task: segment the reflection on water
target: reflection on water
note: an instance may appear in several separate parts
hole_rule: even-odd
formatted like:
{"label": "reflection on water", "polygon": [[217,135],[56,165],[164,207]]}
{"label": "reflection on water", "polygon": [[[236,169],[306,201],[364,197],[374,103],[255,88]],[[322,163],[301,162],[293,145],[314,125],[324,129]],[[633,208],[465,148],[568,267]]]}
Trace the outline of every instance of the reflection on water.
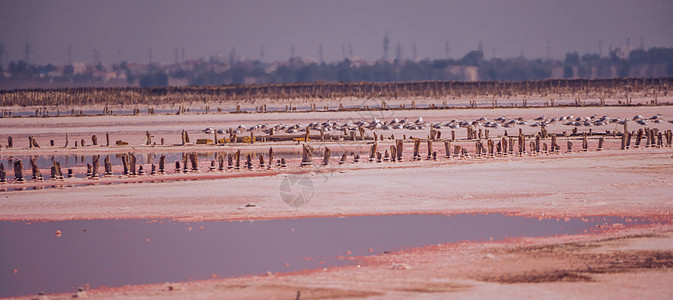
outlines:
{"label": "reflection on water", "polygon": [[0,229],[0,297],[32,294],[42,291],[49,293],[76,291],[78,287],[88,284],[92,287],[207,279],[213,274],[223,277],[263,274],[267,272],[283,272],[359,263],[350,257],[373,255],[413,247],[470,240],[474,241],[501,240],[512,237],[532,237],[582,233],[594,230],[600,225],[621,223],[627,226],[652,223],[652,220],[614,217],[573,218],[565,220],[528,218],[497,214],[479,215],[398,215],[291,219],[277,220],[184,222],[129,219],[113,220],[83,220],[34,223],[1,221]]}

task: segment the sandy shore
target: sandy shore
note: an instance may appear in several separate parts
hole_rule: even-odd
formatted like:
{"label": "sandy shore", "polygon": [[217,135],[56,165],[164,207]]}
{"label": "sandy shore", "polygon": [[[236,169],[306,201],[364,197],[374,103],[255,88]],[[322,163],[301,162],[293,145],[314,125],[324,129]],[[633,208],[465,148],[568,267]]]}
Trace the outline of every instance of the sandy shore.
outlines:
{"label": "sandy shore", "polygon": [[[293,167],[286,171],[243,171],[237,175],[214,175],[204,172],[175,180],[167,177],[169,181],[95,185],[0,192],[0,220],[53,220],[131,218],[171,218],[181,220],[237,220],[418,213],[447,214],[472,213],[501,213],[547,218],[561,218],[575,216],[627,216],[652,218],[661,221],[660,225],[610,229],[600,233],[571,236],[514,239],[501,242],[443,244],[367,257],[357,266],[310,270],[294,273],[88,290],[91,298],[254,298],[295,298],[299,290],[302,298],[489,298],[495,295],[499,298],[672,298],[673,264],[673,152],[670,148],[618,150],[616,138],[605,151],[484,159],[423,161],[392,164],[363,163],[358,165],[306,168]],[[40,145],[67,133],[75,140],[108,131],[133,143],[140,143],[146,129],[174,144],[182,129],[191,130],[196,138],[201,138],[199,131],[208,126],[226,127],[238,124],[306,122],[371,118],[354,113],[337,113],[95,117],[81,117],[0,119],[1,140],[12,134],[17,140],[16,149],[1,148],[0,155],[46,155],[57,153],[86,155],[105,151],[120,152],[130,149],[97,147],[25,149],[28,135],[36,136]],[[673,108],[668,107],[606,107],[425,111],[401,111],[381,118],[423,118],[430,122],[485,117],[520,116],[530,119],[540,116],[607,114],[614,117],[630,118],[638,114],[648,117],[661,112],[666,121],[673,118]],[[289,176],[303,177],[311,183],[309,202],[301,207],[288,206],[281,198],[281,182]],[[131,151],[166,151],[199,150],[197,146],[189,147],[131,147]],[[667,130],[673,123],[663,122],[647,126]],[[563,125],[554,125],[549,131],[571,130]],[[256,145],[241,149],[266,149],[270,144]],[[300,146],[286,143],[275,147],[293,149]],[[536,132],[539,128],[522,126],[525,132]],[[50,299],[71,298],[67,295],[50,295]],[[631,123],[631,130],[641,128]],[[600,130],[617,130],[617,126]]]}

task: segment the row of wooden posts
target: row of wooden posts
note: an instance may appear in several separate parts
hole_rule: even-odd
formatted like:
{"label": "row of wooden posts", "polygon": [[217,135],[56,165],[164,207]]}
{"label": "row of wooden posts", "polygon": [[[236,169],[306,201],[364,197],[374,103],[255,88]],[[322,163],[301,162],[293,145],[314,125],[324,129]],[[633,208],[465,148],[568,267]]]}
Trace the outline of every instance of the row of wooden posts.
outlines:
{"label": "row of wooden posts", "polygon": [[[555,134],[551,134],[550,147],[543,139],[539,133],[535,135],[534,141],[530,141],[526,150],[526,136],[522,134],[516,137],[511,136],[495,141],[491,139],[485,140],[486,146],[482,140],[475,141],[474,156],[478,158],[513,155],[552,153],[558,154],[562,151]],[[227,170],[253,169],[253,154],[247,154],[243,163],[240,150],[233,153],[217,155],[216,159],[211,161],[208,171],[225,171],[225,157]],[[387,149],[380,149],[377,141],[370,146],[369,157],[369,162],[403,162],[404,141],[399,139]],[[655,130],[639,130],[635,144],[635,148],[639,147],[642,136],[646,137],[645,147],[671,147],[673,140],[673,132],[669,130],[655,134]],[[197,154],[193,152],[188,154],[183,154],[182,161],[175,161],[175,173],[199,172]],[[122,154],[123,175],[131,176],[146,175],[142,165],[137,166],[137,159],[133,153]],[[466,147],[459,145],[452,145],[451,140],[443,140],[445,158],[456,158],[471,157]],[[274,153],[271,146],[265,160],[265,155],[259,154],[258,159],[258,169],[273,169]],[[98,179],[100,155],[93,155],[91,164],[87,164],[86,178]],[[301,166],[313,166],[313,148],[307,144],[303,144]],[[150,175],[166,174],[165,155],[161,155],[158,166],[152,163]],[[423,160],[420,150],[422,139],[413,139],[412,161]],[[64,180],[59,161],[54,161],[51,170],[51,180]],[[17,182],[24,182],[22,160],[14,160],[14,167],[15,178]],[[438,160],[438,154],[433,149],[433,140],[425,140],[427,151],[426,160]],[[43,181],[43,177],[33,157],[30,160],[33,180]],[[104,171],[103,176],[108,177],[113,176],[112,165],[108,155],[103,162]],[[326,166],[330,164],[331,154],[331,149],[325,147],[321,165]],[[0,183],[6,182],[6,173],[3,163],[0,163]],[[287,163],[284,157],[276,161],[276,168],[287,168]],[[583,134],[581,151],[588,151],[588,144],[587,135]],[[622,138],[622,149],[630,149],[630,138]],[[602,151],[605,137],[600,136],[598,140],[597,151]],[[358,153],[350,152],[354,163],[361,161]],[[348,153],[343,153],[338,163],[345,164],[348,157]],[[572,141],[567,141],[567,152],[573,152],[573,145]],[[74,177],[73,170],[68,169],[67,177]],[[631,136],[628,133],[622,136]]]}
{"label": "row of wooden posts", "polygon": [[253,101],[261,99],[282,100],[305,99],[334,99],[350,97],[363,98],[402,98],[425,97],[436,98],[458,96],[486,96],[547,95],[576,95],[581,93],[618,94],[648,91],[667,93],[673,82],[673,78],[623,78],[619,79],[554,79],[531,81],[479,81],[471,82],[449,81],[393,82],[364,82],[342,83],[330,82],[236,85],[200,87],[130,88],[88,88],[0,90],[0,106],[51,106],[104,105],[109,104],[111,98],[116,103],[128,105],[141,104],[168,105],[176,103],[231,101]]}

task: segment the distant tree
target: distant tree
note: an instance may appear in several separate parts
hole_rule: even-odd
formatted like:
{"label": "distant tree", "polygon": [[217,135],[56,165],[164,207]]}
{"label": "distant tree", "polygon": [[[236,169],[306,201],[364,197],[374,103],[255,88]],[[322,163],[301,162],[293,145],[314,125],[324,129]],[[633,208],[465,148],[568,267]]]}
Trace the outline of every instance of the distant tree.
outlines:
{"label": "distant tree", "polygon": [[157,73],[153,73],[145,75],[141,77],[139,83],[140,87],[164,87],[168,85],[168,75],[162,72],[155,72]]}
{"label": "distant tree", "polygon": [[483,52],[475,50],[469,52],[460,60],[461,64],[466,65],[477,66],[483,62]]}
{"label": "distant tree", "polygon": [[563,78],[569,79],[574,77],[574,74],[572,66],[568,65],[566,65],[563,70]]}
{"label": "distant tree", "polygon": [[575,65],[579,65],[580,63],[580,57],[578,53],[579,52],[567,52],[565,56],[565,64],[568,65],[574,66]]}

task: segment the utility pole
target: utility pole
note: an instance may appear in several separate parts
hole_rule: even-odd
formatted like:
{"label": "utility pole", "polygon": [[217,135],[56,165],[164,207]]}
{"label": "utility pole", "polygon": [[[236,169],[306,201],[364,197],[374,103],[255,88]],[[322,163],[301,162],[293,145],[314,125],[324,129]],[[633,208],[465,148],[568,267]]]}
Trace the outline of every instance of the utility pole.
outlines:
{"label": "utility pole", "polygon": [[181,62],[184,63],[185,61],[185,49],[183,46],[181,53]]}
{"label": "utility pole", "polygon": [[345,60],[346,56],[345,44],[344,46],[342,43],[342,60]]}
{"label": "utility pole", "polygon": [[0,42],[0,67],[3,67],[4,65],[4,56],[5,52],[3,43]]}
{"label": "utility pole", "polygon": [[259,50],[260,61],[263,61],[264,59],[265,54],[264,49],[264,48],[265,47],[261,46],[260,45]]}
{"label": "utility pole", "polygon": [[417,51],[416,42],[412,43],[412,57],[413,61],[416,61],[417,57]]}
{"label": "utility pole", "polygon": [[446,41],[445,44],[445,50],[444,48],[445,55],[445,59],[449,59],[450,57],[450,46],[449,41]]}
{"label": "utility pole", "polygon": [[32,51],[32,46],[27,42],[26,41],[26,45],[24,49],[25,59],[26,63],[28,64],[29,62],[30,54]]}
{"label": "utility pole", "polygon": [[323,56],[323,46],[322,42],[319,46],[319,54],[320,62],[323,63],[324,63]]}
{"label": "utility pole", "polygon": [[644,44],[644,40],[642,36],[640,38],[640,49],[643,50],[645,49]]}
{"label": "utility pole", "polygon": [[349,57],[353,57],[353,51],[352,44],[350,43],[348,44],[349,52]]}
{"label": "utility pole", "polygon": [[388,51],[389,47],[390,40],[388,36],[388,33],[386,32],[383,39],[383,54],[382,59],[387,60],[389,57]]}
{"label": "utility pole", "polygon": [[293,44],[292,43],[290,50],[290,57],[291,59],[294,58],[295,54],[295,48]]}
{"label": "utility pole", "polygon": [[400,42],[398,42],[396,48],[396,60],[400,61],[402,58],[402,47]]}
{"label": "utility pole", "polygon": [[179,64],[178,49],[176,46],[174,49],[174,60],[175,65],[178,65]]}
{"label": "utility pole", "polygon": [[598,49],[599,55],[599,57],[602,57],[602,39],[599,39]]}
{"label": "utility pole", "polygon": [[152,48],[150,47],[148,51],[148,59],[149,65],[152,65]]}
{"label": "utility pole", "polygon": [[484,53],[483,50],[483,44],[481,40],[479,40],[478,45],[478,51],[483,54]]}
{"label": "utility pole", "polygon": [[546,49],[547,55],[547,59],[551,59],[551,57],[550,42],[548,39],[546,42]]}

